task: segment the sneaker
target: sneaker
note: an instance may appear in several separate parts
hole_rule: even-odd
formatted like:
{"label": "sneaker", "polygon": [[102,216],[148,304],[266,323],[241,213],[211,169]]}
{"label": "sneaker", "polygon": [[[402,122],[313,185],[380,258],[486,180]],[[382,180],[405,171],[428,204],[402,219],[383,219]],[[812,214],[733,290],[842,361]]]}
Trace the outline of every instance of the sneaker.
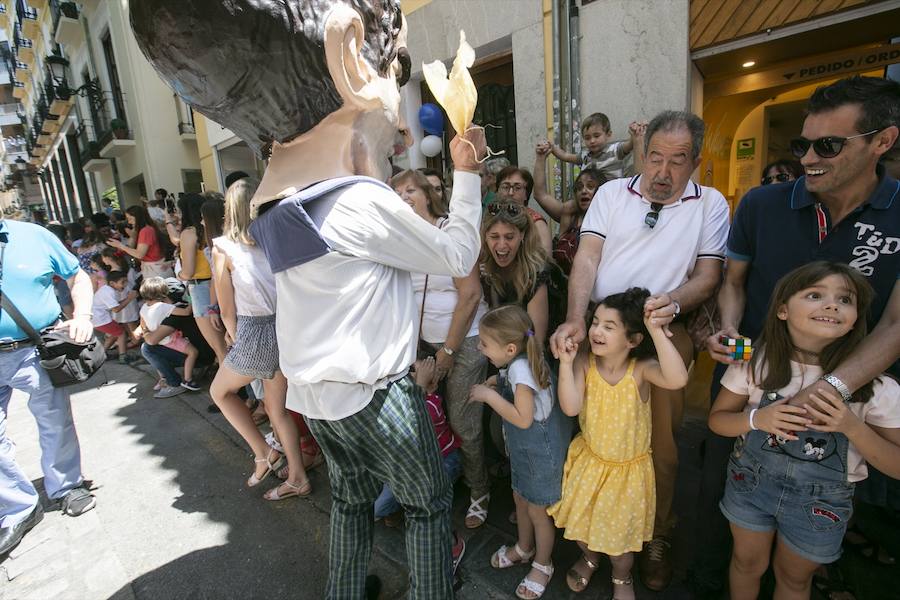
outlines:
{"label": "sneaker", "polygon": [[186,390],[180,386],[172,386],[164,385],[155,393],[153,397],[159,399],[168,398],[173,397],[182,393]]}
{"label": "sneaker", "polygon": [[671,544],[666,537],[656,537],[644,545],[643,551],[640,556],[640,573],[643,584],[650,590],[659,592],[668,587],[672,580],[673,572],[670,555]]}
{"label": "sneaker", "polygon": [[196,392],[201,390],[201,386],[197,384],[194,380],[183,380],[180,385],[184,388],[188,390]]}
{"label": "sneaker", "polygon": [[466,546],[465,541],[458,533],[454,532],[455,538],[455,542],[452,548],[452,572],[455,577],[459,565],[465,552]]}
{"label": "sneaker", "polygon": [[96,505],[96,498],[86,489],[82,485],[69,491],[66,495],[61,498],[60,502],[63,513],[72,516],[79,516],[93,509]]}
{"label": "sneaker", "polygon": [[125,365],[130,365],[138,361],[139,359],[138,357],[132,354],[126,353],[118,357],[118,363]]}

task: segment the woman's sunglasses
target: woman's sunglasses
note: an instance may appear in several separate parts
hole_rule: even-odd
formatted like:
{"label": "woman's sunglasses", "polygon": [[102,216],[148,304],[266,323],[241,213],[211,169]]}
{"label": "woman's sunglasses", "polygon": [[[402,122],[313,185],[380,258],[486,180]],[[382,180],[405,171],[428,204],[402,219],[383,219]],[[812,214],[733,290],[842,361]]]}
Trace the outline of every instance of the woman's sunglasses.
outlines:
{"label": "woman's sunglasses", "polygon": [[519,205],[512,203],[492,203],[487,206],[488,213],[494,217],[503,212],[512,217],[516,217],[521,213],[522,209]]}
{"label": "woman's sunglasses", "polygon": [[761,178],[761,185],[768,185],[774,182],[784,183],[792,180],[792,176],[790,174],[781,172],[774,175],[765,176]]}
{"label": "woman's sunglasses", "polygon": [[811,146],[815,153],[822,158],[832,158],[838,155],[842,150],[846,142],[853,139],[869,136],[879,133],[882,129],[877,129],[869,132],[847,137],[829,136],[811,140],[802,137],[796,138],[790,141],[790,149],[792,154],[799,159],[806,155]]}

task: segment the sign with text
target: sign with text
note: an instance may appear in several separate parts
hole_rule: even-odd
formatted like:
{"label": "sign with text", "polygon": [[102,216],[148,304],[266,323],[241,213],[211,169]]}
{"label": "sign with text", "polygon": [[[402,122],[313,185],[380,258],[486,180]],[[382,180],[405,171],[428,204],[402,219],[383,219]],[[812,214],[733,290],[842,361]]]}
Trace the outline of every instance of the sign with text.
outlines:
{"label": "sign with text", "polygon": [[737,160],[752,160],[755,155],[755,138],[739,139],[736,145],[736,156]]}
{"label": "sign with text", "polygon": [[707,82],[703,91],[706,97],[717,97],[759,90],[794,83],[804,83],[821,79],[846,76],[861,71],[869,70],[900,62],[900,43],[890,45],[831,53],[791,61],[770,69],[715,82]]}

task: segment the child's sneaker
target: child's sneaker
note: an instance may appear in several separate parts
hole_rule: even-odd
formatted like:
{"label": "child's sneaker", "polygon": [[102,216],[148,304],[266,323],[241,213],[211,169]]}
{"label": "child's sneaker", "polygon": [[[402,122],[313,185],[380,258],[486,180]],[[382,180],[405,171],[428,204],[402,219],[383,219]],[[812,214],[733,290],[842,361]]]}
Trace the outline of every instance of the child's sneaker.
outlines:
{"label": "child's sneaker", "polygon": [[201,389],[200,385],[193,380],[184,380],[181,382],[181,386],[186,389],[192,391],[200,391]]}
{"label": "child's sneaker", "polygon": [[456,572],[465,552],[466,546],[464,539],[456,532],[454,532],[455,542],[452,548],[452,572],[455,577]]}
{"label": "child's sneaker", "polygon": [[164,385],[161,389],[154,393],[153,397],[159,399],[170,398],[178,395],[184,392],[186,390],[181,386],[172,386]]}

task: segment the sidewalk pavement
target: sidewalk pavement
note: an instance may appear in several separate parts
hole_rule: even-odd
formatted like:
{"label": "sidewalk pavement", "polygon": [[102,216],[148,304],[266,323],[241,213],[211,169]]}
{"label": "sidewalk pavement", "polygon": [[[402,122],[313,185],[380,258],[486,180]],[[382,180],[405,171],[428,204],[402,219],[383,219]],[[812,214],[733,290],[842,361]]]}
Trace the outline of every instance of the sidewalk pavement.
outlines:
{"label": "sidewalk pavement", "polygon": [[[327,575],[330,493],[324,467],[310,473],[314,491],[310,498],[269,503],[260,496],[277,481],[271,477],[255,490],[244,485],[253,465],[249,450],[220,414],[207,413],[209,398],[205,393],[187,393],[164,401],[151,398],[155,380],[146,364],[133,368],[110,363],[86,385],[73,389],[72,403],[81,444],[84,474],[96,485],[97,507],[79,518],[66,517],[42,495],[47,516],[0,565],[0,600],[109,600],[322,598]],[[513,597],[515,586],[527,571],[524,566],[497,572],[489,566],[490,555],[501,545],[515,542],[515,527],[506,520],[513,508],[507,482],[497,481],[488,524],[473,533],[461,527],[467,494],[457,493],[453,522],[467,540],[467,550],[459,572],[457,599],[490,600]],[[692,506],[699,478],[698,447],[703,434],[702,418],[688,418],[680,440],[682,459],[677,502],[682,518],[673,544],[677,570],[682,574],[691,557]],[[377,524],[370,570],[384,580],[383,599],[403,598],[408,584],[403,533]],[[18,445],[18,461],[39,488],[41,484],[37,431],[22,394],[13,393],[7,432]],[[565,586],[565,572],[578,556],[577,546],[568,541],[558,544],[554,556],[558,566],[545,599],[595,598],[610,593],[609,566],[604,564],[585,593],[576,596]],[[690,599],[690,593],[678,582],[659,595],[637,586],[637,598]]]}

